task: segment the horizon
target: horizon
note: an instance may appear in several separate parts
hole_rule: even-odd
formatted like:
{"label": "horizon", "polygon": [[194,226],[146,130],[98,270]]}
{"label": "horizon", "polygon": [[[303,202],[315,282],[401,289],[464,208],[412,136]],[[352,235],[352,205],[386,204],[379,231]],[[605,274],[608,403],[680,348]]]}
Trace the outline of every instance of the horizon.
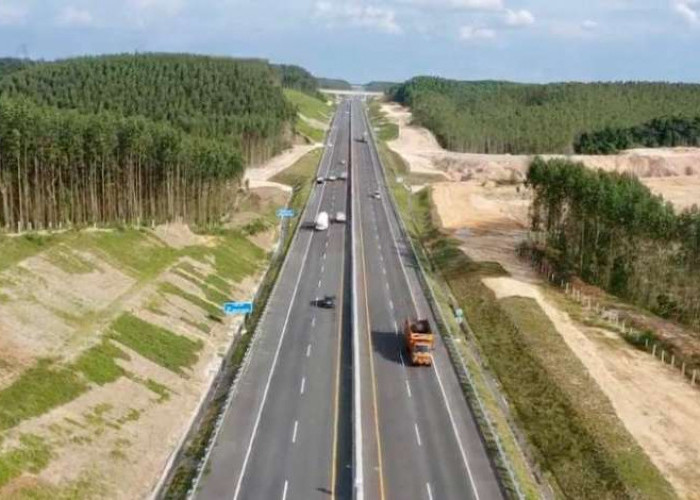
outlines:
{"label": "horizon", "polygon": [[[185,52],[220,56],[265,58],[276,63],[297,64],[319,77],[343,79],[352,83],[375,81],[401,82],[417,75],[433,75],[460,80],[493,80],[529,83],[617,81],[700,82],[700,68],[687,63],[700,42],[700,3],[695,0],[595,0],[584,6],[568,2],[553,4],[546,0],[388,0],[342,2],[338,0],[295,0],[281,4],[272,0],[253,2],[238,0],[129,0],[120,3],[85,0],[3,0],[0,4],[0,41],[7,49],[8,57],[26,57],[36,60],[52,60],[84,55],[141,52]],[[272,8],[277,16],[268,16]]]}

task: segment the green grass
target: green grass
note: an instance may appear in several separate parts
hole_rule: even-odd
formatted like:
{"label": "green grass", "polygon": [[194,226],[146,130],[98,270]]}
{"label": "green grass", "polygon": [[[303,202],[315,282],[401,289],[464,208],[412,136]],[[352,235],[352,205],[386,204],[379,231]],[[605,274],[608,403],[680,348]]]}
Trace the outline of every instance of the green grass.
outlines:
{"label": "green grass", "polygon": [[300,135],[307,137],[310,141],[316,143],[320,143],[324,141],[325,135],[324,131],[313,126],[302,118],[300,116],[296,122],[295,128]]}
{"label": "green grass", "polygon": [[45,443],[43,439],[37,436],[29,434],[22,434],[20,438],[19,446],[9,451],[0,454],[0,487],[4,486],[13,479],[25,472],[35,474],[39,472],[48,465],[52,455],[50,447]]}
{"label": "green grass", "polygon": [[205,300],[195,295],[183,290],[169,282],[165,282],[160,284],[160,290],[162,293],[176,296],[188,301],[206,312],[210,319],[220,322],[224,316],[222,307],[216,306]]}
{"label": "green grass", "polygon": [[369,115],[374,128],[375,126],[377,138],[381,141],[391,141],[397,139],[399,135],[399,129],[398,125],[388,120],[380,107],[380,103],[375,100],[369,105]]}
{"label": "green grass", "polygon": [[198,353],[203,345],[201,340],[193,341],[186,337],[175,334],[165,329],[144,321],[128,313],[123,313],[111,326],[111,338],[134,350],[144,357],[178,374],[184,374],[184,369],[193,365],[198,360]]}
{"label": "green grass", "polygon": [[319,99],[304,93],[291,89],[284,89],[285,97],[297,107],[299,113],[305,116],[328,124],[333,112],[333,106],[329,105],[325,102]]}
{"label": "green grass", "polygon": [[266,260],[266,252],[248,239],[245,235],[238,231],[230,231],[220,230],[215,233],[220,241],[215,247],[190,247],[183,250],[184,254],[209,265],[213,259],[215,272],[220,278],[240,282],[247,277],[261,270]]}
{"label": "green grass", "polygon": [[[569,427],[581,427],[585,432],[570,433],[571,437],[557,433],[557,443],[548,447],[547,458],[555,467],[571,467],[573,463],[580,463],[584,472],[600,470],[603,476],[602,463],[610,467],[609,476],[619,478],[630,498],[676,498],[671,488],[618,418],[609,400],[588,373],[587,369],[563,341],[550,320],[534,299],[518,297],[511,297],[499,301],[519,331],[519,335],[547,374],[548,385],[552,383],[561,389],[572,402],[568,413],[564,407],[567,399],[561,398],[552,405],[552,398],[528,394],[531,420],[527,425],[538,435],[550,435],[554,429],[565,429]],[[587,451],[586,446],[597,452],[600,457]]]}
{"label": "green grass", "polygon": [[41,360],[33,367],[27,370],[14,382],[6,388],[0,391],[0,431],[13,427],[23,420],[43,414],[53,408],[69,402],[87,390],[87,384],[74,370],[56,365],[48,360]]}
{"label": "green grass", "polygon": [[176,260],[180,252],[166,245],[144,230],[129,229],[89,233],[85,232],[79,233],[80,245],[95,252],[116,267],[130,274],[136,278],[142,280],[152,279],[163,271]]}
{"label": "green grass", "polygon": [[129,360],[129,356],[108,340],[104,339],[100,344],[89,349],[81,354],[74,364],[74,368],[83,374],[89,380],[99,385],[103,385],[115,381],[122,376],[125,372],[115,361],[115,359]]}
{"label": "green grass", "polygon": [[5,269],[25,259],[51,247],[57,241],[57,237],[53,236],[41,236],[33,234],[29,234],[22,236],[12,237],[0,235],[0,271]]}
{"label": "green grass", "polygon": [[161,384],[154,380],[149,378],[145,381],[144,385],[150,390],[154,393],[159,396],[158,402],[163,402],[169,400],[171,392],[165,385]]}
{"label": "green grass", "polygon": [[97,270],[96,266],[73,251],[65,245],[59,245],[54,246],[47,251],[43,253],[44,257],[55,266],[69,274],[87,274]]}

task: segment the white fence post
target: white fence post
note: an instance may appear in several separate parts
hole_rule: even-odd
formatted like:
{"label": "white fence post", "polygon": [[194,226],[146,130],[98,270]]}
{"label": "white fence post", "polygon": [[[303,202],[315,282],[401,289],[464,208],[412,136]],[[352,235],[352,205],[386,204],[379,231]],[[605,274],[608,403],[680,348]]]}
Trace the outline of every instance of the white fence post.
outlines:
{"label": "white fence post", "polygon": [[655,344],[654,343],[652,351],[652,354],[655,358],[656,353],[657,345]]}

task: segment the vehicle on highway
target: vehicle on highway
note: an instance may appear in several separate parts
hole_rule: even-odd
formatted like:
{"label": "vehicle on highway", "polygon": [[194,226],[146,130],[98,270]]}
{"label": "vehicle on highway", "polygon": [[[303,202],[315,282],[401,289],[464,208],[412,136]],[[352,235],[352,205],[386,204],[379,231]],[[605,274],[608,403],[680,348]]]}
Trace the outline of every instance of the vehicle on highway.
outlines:
{"label": "vehicle on highway", "polygon": [[373,198],[378,200],[381,199],[381,193],[377,190],[372,193],[372,196]]}
{"label": "vehicle on highway", "polygon": [[347,172],[343,172],[339,175],[339,179],[342,180],[347,180],[348,176]]}
{"label": "vehicle on highway", "polygon": [[404,325],[404,330],[405,342],[411,363],[416,366],[430,366],[432,363],[432,357],[431,352],[433,348],[434,338],[429,321],[425,319],[420,319],[412,322],[407,319]]}
{"label": "vehicle on highway", "polygon": [[344,159],[339,162],[339,163],[344,166],[345,164],[346,166],[346,160]]}
{"label": "vehicle on highway", "polygon": [[335,307],[335,296],[331,296],[329,295],[316,300],[316,306],[321,308],[330,309],[334,309]]}
{"label": "vehicle on highway", "polygon": [[327,212],[319,212],[315,220],[314,226],[316,231],[323,231],[328,229],[329,225],[329,216]]}
{"label": "vehicle on highway", "polygon": [[339,178],[335,175],[332,175],[328,177],[328,181],[337,181],[338,179]]}
{"label": "vehicle on highway", "polygon": [[335,222],[340,223],[345,223],[347,219],[345,213],[343,212],[337,212],[336,216],[335,217]]}
{"label": "vehicle on highway", "polygon": [[316,178],[316,183],[319,184],[323,184],[324,182],[324,178],[320,176]]}

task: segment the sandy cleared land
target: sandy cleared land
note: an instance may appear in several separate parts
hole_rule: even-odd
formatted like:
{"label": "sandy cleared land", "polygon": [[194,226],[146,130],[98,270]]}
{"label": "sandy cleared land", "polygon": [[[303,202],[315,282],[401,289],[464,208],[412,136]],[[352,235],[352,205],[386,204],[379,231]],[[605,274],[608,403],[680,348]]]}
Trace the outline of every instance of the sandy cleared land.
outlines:
{"label": "sandy cleared land", "polygon": [[[683,498],[700,498],[700,434],[696,431],[700,418],[700,393],[694,389],[675,371],[664,367],[647,354],[634,350],[615,333],[578,324],[542,293],[540,277],[515,256],[515,248],[527,235],[530,195],[523,186],[499,185],[494,181],[516,181],[523,178],[530,158],[525,156],[460,154],[443,150],[429,131],[410,125],[410,115],[405,108],[386,103],[383,108],[389,117],[400,125],[399,139],[388,144],[406,160],[412,171],[444,173],[452,181],[433,184],[432,199],[436,217],[443,228],[450,231],[464,242],[462,249],[475,261],[498,261],[512,277],[485,279],[485,283],[500,297],[521,296],[534,298],[552,321],[565,342],[581,361],[611,402],[623,424]],[[700,150],[684,148],[672,150],[636,150],[612,157],[575,157],[589,166],[636,173],[653,190],[683,209],[700,199]]]}
{"label": "sandy cleared land", "polygon": [[[398,140],[389,142],[389,146],[408,162],[412,171],[422,173],[441,173],[453,181],[505,181],[524,179],[532,155],[491,155],[449,152],[443,149],[429,130],[411,124],[411,115],[407,108],[388,102],[381,107],[389,119],[400,125]],[[657,149],[635,149],[611,156],[573,155],[566,158],[582,162],[592,168],[600,168],[607,171],[630,172],[638,176],[655,192],[682,208],[692,204],[693,199],[700,200],[700,148],[661,148]],[[658,178],[683,177],[675,181],[663,181]],[[560,155],[544,155],[545,158],[564,157]]]}
{"label": "sandy cleared land", "polygon": [[246,169],[245,179],[249,181],[251,188],[258,187],[268,187],[273,186],[285,190],[292,190],[289,186],[275,183],[267,182],[270,178],[294,164],[302,157],[311,151],[322,146],[319,144],[308,145],[294,145],[289,149],[271,159],[266,163],[261,166]]}

